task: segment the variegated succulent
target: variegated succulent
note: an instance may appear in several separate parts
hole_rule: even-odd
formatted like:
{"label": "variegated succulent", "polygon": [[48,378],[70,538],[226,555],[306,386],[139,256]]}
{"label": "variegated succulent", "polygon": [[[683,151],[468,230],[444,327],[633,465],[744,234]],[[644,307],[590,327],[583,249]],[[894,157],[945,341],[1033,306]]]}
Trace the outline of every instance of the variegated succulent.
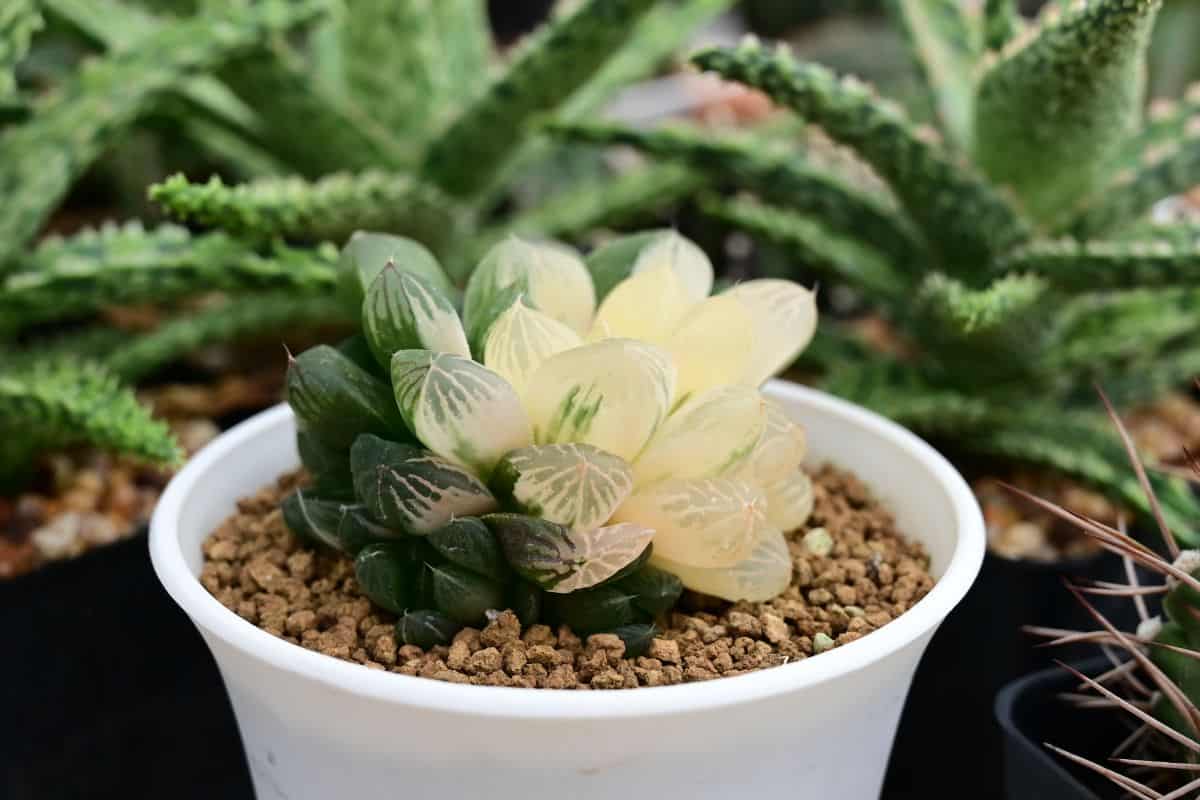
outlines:
{"label": "variegated succulent", "polygon": [[634,640],[645,635],[643,625],[675,602],[682,586],[728,600],[764,600],[779,594],[791,580],[791,559],[783,533],[802,525],[812,508],[812,485],[800,466],[805,454],[804,430],[758,390],[762,382],[791,362],[813,336],[816,320],[813,293],[789,280],[752,280],[712,296],[713,269],[702,249],[672,231],[652,231],[616,239],[584,259],[564,245],[509,238],[494,246],[471,275],[459,315],[449,283],[431,254],[411,239],[356,233],[341,255],[344,297],[362,308],[362,333],[337,349],[325,345],[302,353],[289,365],[289,400],[297,419],[300,454],[315,483],[287,498],[284,515],[296,533],[355,554],[360,584],[378,604],[402,614],[399,636],[418,645],[439,641],[491,609],[512,605],[526,622],[542,616],[571,624],[578,631],[616,630]]}

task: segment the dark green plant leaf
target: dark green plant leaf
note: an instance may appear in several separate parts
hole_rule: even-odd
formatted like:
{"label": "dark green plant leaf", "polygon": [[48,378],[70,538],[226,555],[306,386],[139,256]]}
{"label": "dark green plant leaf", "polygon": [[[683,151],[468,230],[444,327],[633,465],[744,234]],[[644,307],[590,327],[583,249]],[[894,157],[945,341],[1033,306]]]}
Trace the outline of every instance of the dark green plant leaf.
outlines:
{"label": "dark green plant leaf", "polygon": [[402,271],[418,275],[448,297],[456,298],[456,291],[433,254],[420,243],[408,238],[381,233],[358,231],[352,235],[339,256],[338,267],[341,295],[348,308],[360,311],[367,290],[388,263],[393,263]]}
{"label": "dark green plant leaf", "polygon": [[386,525],[418,535],[431,533],[457,518],[485,513],[496,508],[495,500],[479,479],[462,468],[426,450],[365,434],[355,441],[350,453],[350,462],[357,494],[373,517]]}
{"label": "dark green plant leaf", "polygon": [[485,619],[486,612],[490,610],[502,610],[505,606],[503,585],[454,564],[426,565],[426,571],[430,576],[431,591],[435,607],[451,619],[464,625],[481,626]]}
{"label": "dark green plant leaf", "polygon": [[360,333],[348,337],[337,344],[337,350],[365,371],[380,379],[389,380],[387,369],[382,369],[376,360],[364,335]]}
{"label": "dark green plant leaf", "polygon": [[427,650],[438,645],[448,645],[463,626],[443,614],[433,610],[416,610],[403,614],[396,623],[396,633],[398,640],[404,644],[414,645]]}
{"label": "dark green plant leaf", "polygon": [[361,549],[355,559],[355,573],[360,589],[377,605],[394,613],[401,614],[413,605],[416,595],[416,579],[422,564],[419,553],[419,542],[412,540],[400,540],[370,544]]}
{"label": "dark green plant leaf", "polygon": [[447,525],[429,534],[425,541],[449,562],[496,581],[503,582],[509,578],[510,574],[500,546],[495,537],[482,521],[473,517],[464,517],[452,521]]}
{"label": "dark green plant leaf", "polygon": [[333,495],[339,497],[353,497],[353,483],[349,463],[349,455],[347,451],[326,445],[318,437],[307,431],[299,430],[296,437],[301,463],[313,478],[314,488],[321,495]]}
{"label": "dark green plant leaf", "polygon": [[647,565],[622,579],[615,587],[633,598],[633,602],[638,608],[655,617],[666,612],[676,604],[683,591],[682,582],[674,575],[652,566]]}
{"label": "dark green plant leaf", "polygon": [[617,627],[611,632],[621,638],[626,647],[624,657],[629,658],[635,658],[645,655],[653,639],[658,635],[659,631],[654,624],[636,623]]}
{"label": "dark green plant leaf", "polygon": [[393,354],[400,350],[421,349],[436,352],[446,352],[466,357],[470,356],[465,333],[456,311],[448,298],[430,282],[413,272],[406,272],[392,262],[388,263],[369,287],[362,308],[362,322],[364,333],[377,362],[386,369],[390,369]]}
{"label": "dark green plant leaf", "polygon": [[382,540],[395,539],[399,534],[374,522],[368,518],[362,506],[322,495],[311,489],[299,489],[287,496],[281,504],[283,519],[290,530],[296,535],[311,542],[329,547],[353,556],[368,544]]}
{"label": "dark green plant leaf", "polygon": [[287,377],[287,400],[296,415],[299,428],[311,432],[332,448],[348,448],[360,434],[370,433],[404,439],[410,438],[389,386],[364,371],[339,351],[327,345],[318,345],[290,360]]}
{"label": "dark green plant leaf", "polygon": [[509,608],[515,613],[523,626],[528,626],[538,623],[542,617],[543,597],[543,592],[537,585],[521,580],[515,580],[509,587],[507,592]]}
{"label": "dark green plant leaf", "polygon": [[548,615],[558,622],[568,625],[578,634],[583,635],[612,630],[631,623],[635,621],[635,609],[632,596],[617,586],[601,586],[568,594],[547,594],[544,598]]}

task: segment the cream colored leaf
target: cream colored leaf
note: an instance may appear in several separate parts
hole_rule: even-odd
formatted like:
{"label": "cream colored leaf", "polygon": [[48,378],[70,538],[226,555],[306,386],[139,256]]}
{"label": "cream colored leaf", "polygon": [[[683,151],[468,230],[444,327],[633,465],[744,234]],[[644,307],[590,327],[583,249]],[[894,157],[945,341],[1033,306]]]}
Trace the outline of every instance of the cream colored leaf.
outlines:
{"label": "cream colored leaf", "polygon": [[486,480],[496,463],[505,453],[531,443],[530,423],[515,391],[504,378],[472,360],[445,353],[436,354],[423,350],[401,350],[393,356],[391,370],[392,381],[397,403],[408,427],[425,446],[442,457],[467,467]]}
{"label": "cream colored leaf", "polygon": [[652,345],[626,339],[608,339],[559,353],[545,360],[530,379],[526,393],[526,406],[533,425],[534,440],[539,444],[578,442],[590,444],[629,461],[638,454],[667,415],[675,389],[675,369],[666,353]]}
{"label": "cream colored leaf", "polygon": [[792,575],[792,561],[786,538],[779,530],[768,527],[762,531],[747,557],[731,567],[709,568],[696,567],[671,560],[660,555],[657,543],[650,559],[652,565],[676,575],[688,589],[730,601],[764,602],[781,594],[790,584]]}
{"label": "cream colored leaf", "polygon": [[475,325],[474,316],[490,304],[491,299],[513,285],[522,286],[533,306],[551,318],[564,324],[581,335],[589,330],[596,304],[595,291],[591,276],[582,260],[574,250],[559,243],[537,243],[511,236],[493,247],[478,265],[469,282],[464,300],[464,313],[469,327]]}
{"label": "cream colored leaf", "polygon": [[745,558],[766,522],[767,500],[761,489],[749,483],[725,478],[670,480],[636,492],[613,514],[613,520],[637,522],[655,530],[655,554],[677,562],[700,567],[728,567]]}
{"label": "cream colored leaf", "polygon": [[587,444],[569,443],[530,446],[508,453],[497,466],[492,479],[493,490],[522,512],[580,530],[591,530],[600,527],[609,520],[615,510],[629,495],[633,487],[633,471],[625,460]]}
{"label": "cream colored leaf", "polygon": [[570,327],[537,310],[529,308],[520,297],[511,307],[497,318],[490,329],[486,342],[483,360],[485,365],[506,379],[514,388],[519,396],[523,396],[528,380],[536,368],[548,357],[583,344],[580,336]]}
{"label": "cream colored leaf", "polygon": [[739,475],[764,485],[778,481],[798,469],[805,457],[807,448],[806,432],[802,426],[794,422],[777,402],[764,398],[766,414],[762,433],[743,470]]}
{"label": "cream colored leaf", "polygon": [[777,480],[762,486],[767,498],[767,519],[771,526],[786,532],[794,531],[804,525],[813,510],[814,498],[812,482],[808,475],[798,469]]}
{"label": "cream colored leaf", "polygon": [[668,478],[682,479],[703,478],[724,475],[740,468],[754,450],[764,429],[766,418],[766,403],[756,388],[732,385],[708,390],[686,401],[670,414],[634,463],[637,486],[643,487]]}
{"label": "cream colored leaf", "polygon": [[742,381],[749,385],[758,386],[782,369],[790,365],[812,339],[817,323],[817,313],[814,293],[794,282],[778,279],[758,279],[739,284],[725,293],[743,301],[753,321],[754,346],[748,354]]}
{"label": "cream colored leaf", "polygon": [[630,273],[636,275],[645,271],[653,271],[663,267],[670,268],[679,279],[692,302],[697,302],[707,297],[713,288],[714,272],[711,262],[703,250],[688,239],[673,231],[668,231],[642,249]]}
{"label": "cream colored leaf", "polygon": [[693,394],[717,386],[739,382],[745,372],[747,355],[752,352],[754,341],[753,322],[743,302],[727,294],[708,298],[690,308],[669,334],[664,346],[672,355],[679,373],[677,392],[678,398],[684,399]]}
{"label": "cream colored leaf", "polygon": [[696,301],[689,294],[684,285],[671,269],[663,267],[658,269],[643,271],[622,281],[606,296],[596,314],[589,338],[595,340],[613,337],[622,337],[660,344],[667,340]]}

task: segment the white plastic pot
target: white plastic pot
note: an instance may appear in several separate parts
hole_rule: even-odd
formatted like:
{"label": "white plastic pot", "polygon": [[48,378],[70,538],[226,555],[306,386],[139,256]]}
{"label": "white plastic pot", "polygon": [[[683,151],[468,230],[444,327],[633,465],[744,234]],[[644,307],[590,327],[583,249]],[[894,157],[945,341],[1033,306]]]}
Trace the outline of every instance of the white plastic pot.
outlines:
{"label": "white plastic pot", "polygon": [[171,481],[152,520],[150,542],[154,568],[170,595],[190,615],[213,652],[229,690],[259,799],[487,798],[491,800],[608,800],[625,797],[688,798],[775,797],[852,800],[878,797],[903,701],[922,652],[937,626],[963,597],[978,572],[986,544],[980,509],[964,480],[939,454],[908,431],[872,413],[814,390],[775,380],[766,390],[808,429],[811,465],[829,462],[854,471],[895,515],[902,531],[927,545],[938,581],[934,589],[908,612],[875,633],[814,658],[737,677],[696,684],[625,691],[574,692],[457,685],[373,670],[309,651],[271,636],[220,605],[199,583],[202,540],[235,509],[235,501],[298,465],[292,414],[282,405],[242,423],[206,447]]}

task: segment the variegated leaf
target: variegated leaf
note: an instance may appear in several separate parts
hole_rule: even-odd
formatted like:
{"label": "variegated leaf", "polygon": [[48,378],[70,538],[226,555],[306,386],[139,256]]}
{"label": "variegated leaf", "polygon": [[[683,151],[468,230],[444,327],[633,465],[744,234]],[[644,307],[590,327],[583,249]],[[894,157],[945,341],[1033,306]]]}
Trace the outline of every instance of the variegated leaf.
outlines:
{"label": "variegated leaf", "polygon": [[593,340],[621,337],[659,344],[668,340],[695,301],[690,295],[684,284],[672,270],[664,266],[657,269],[645,270],[621,282],[608,294],[598,310],[589,337]]}
{"label": "variegated leaf", "polygon": [[581,258],[572,249],[558,243],[535,243],[511,236],[493,247],[482,260],[469,280],[464,300],[464,313],[469,328],[476,328],[476,318],[484,309],[495,306],[492,299],[514,285],[520,285],[534,307],[580,334],[589,329],[595,308],[595,292],[591,277]]}
{"label": "variegated leaf", "polygon": [[808,475],[801,470],[797,469],[762,487],[767,497],[767,521],[773,527],[786,532],[794,531],[804,525],[813,510],[814,498],[812,482]]}
{"label": "variegated leaf", "polygon": [[350,238],[340,253],[338,265],[341,292],[348,306],[356,309],[360,307],[367,289],[388,263],[395,264],[400,271],[418,275],[448,297],[453,297],[455,288],[431,252],[420,243],[408,238],[386,234],[357,231]]}
{"label": "variegated leaf", "polygon": [[484,521],[500,541],[510,565],[520,574],[548,591],[563,594],[595,586],[615,575],[642,555],[655,532],[638,524],[617,524],[587,531],[574,531],[565,526],[542,519],[516,514],[494,514],[484,517]]}
{"label": "variegated leaf", "polygon": [[633,471],[625,460],[587,444],[570,443],[531,446],[510,452],[498,463],[491,482],[492,489],[499,498],[516,509],[578,530],[591,530],[602,526],[633,489]]}
{"label": "variegated leaf", "polygon": [[784,409],[777,402],[764,398],[766,414],[764,427],[758,441],[739,476],[766,485],[782,479],[799,469],[807,452],[807,438],[804,428],[792,420]]}
{"label": "variegated leaf", "polygon": [[470,359],[444,353],[437,354],[424,350],[403,350],[394,354],[391,367],[393,388],[398,406],[408,426],[422,443],[440,456],[467,467],[485,480],[496,463],[505,453],[531,443],[530,422],[514,389],[503,377]]}
{"label": "variegated leaf", "polygon": [[686,588],[729,601],[765,602],[781,594],[790,584],[792,573],[792,561],[786,539],[778,529],[765,528],[754,544],[748,556],[731,567],[711,568],[696,567],[671,560],[660,554],[656,545],[650,560],[651,564],[678,577]]}
{"label": "variegated leaf", "polygon": [[636,485],[642,487],[670,478],[681,479],[704,478],[728,474],[741,467],[754,450],[763,432],[766,418],[766,404],[756,388],[732,385],[708,390],[686,401],[670,414],[634,463]]}
{"label": "variegated leaf", "polygon": [[536,368],[548,357],[583,344],[580,336],[568,326],[526,305],[521,297],[494,321],[487,335],[484,351],[483,363],[503,377],[513,386],[519,396],[523,396],[529,379]]}
{"label": "variegated leaf", "polygon": [[655,530],[655,554],[677,562],[700,567],[729,567],[746,557],[759,534],[766,526],[767,499],[762,490],[753,484],[728,478],[711,478],[692,480],[670,480],[636,492],[617,510],[612,519],[617,522],[625,521],[636,522]]}
{"label": "variegated leaf", "polygon": [[745,372],[747,354],[752,352],[754,343],[753,322],[743,303],[735,297],[726,294],[708,298],[689,309],[669,336],[664,345],[674,360],[678,371],[677,397],[681,399],[714,387],[738,382]]}
{"label": "variegated leaf", "polygon": [[746,359],[747,367],[741,381],[749,385],[758,386],[782,369],[790,365],[811,340],[816,329],[817,315],[814,293],[793,282],[779,279],[758,279],[739,284],[726,292],[744,302],[753,322],[754,344]]}
{"label": "variegated leaf", "polygon": [[403,272],[390,262],[368,288],[362,311],[363,332],[377,361],[386,368],[390,366],[392,354],[399,350],[420,349],[469,357],[470,353],[463,327],[450,300],[426,280],[412,273]]}
{"label": "variegated leaf", "polygon": [[526,403],[533,425],[535,441],[540,444],[575,442],[591,444],[628,461],[637,455],[667,415],[675,389],[675,369],[667,354],[652,345],[626,339],[608,339],[562,352],[549,358],[533,373],[526,395]]}
{"label": "variegated leaf", "polygon": [[432,453],[412,446],[390,442],[371,435],[362,435],[354,442],[350,456],[356,494],[374,518],[385,525],[416,535],[428,534],[444,526],[457,517],[477,515],[496,509],[495,499],[479,479],[466,470]]}
{"label": "variegated leaf", "polygon": [[633,275],[663,267],[669,268],[679,278],[692,302],[697,302],[708,296],[712,289],[714,278],[714,271],[711,263],[705,252],[688,239],[673,231],[665,231],[641,250],[632,268]]}

